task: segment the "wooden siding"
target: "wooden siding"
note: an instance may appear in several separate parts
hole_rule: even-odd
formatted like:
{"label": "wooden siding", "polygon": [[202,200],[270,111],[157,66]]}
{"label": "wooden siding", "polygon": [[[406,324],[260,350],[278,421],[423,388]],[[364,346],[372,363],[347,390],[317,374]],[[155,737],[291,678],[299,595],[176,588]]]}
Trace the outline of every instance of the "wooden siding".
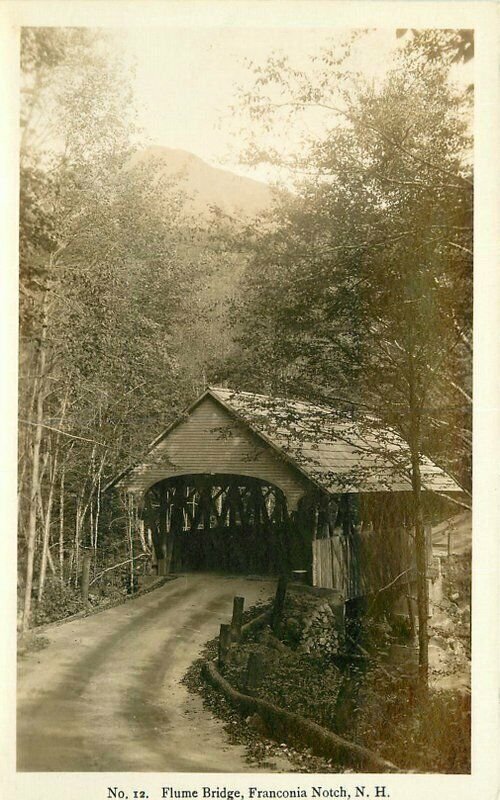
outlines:
{"label": "wooden siding", "polygon": [[396,581],[408,570],[413,575],[415,568],[415,555],[414,548],[410,543],[409,532],[402,529],[362,533],[356,532],[346,535],[339,533],[327,538],[313,540],[313,586],[336,589],[341,592],[346,601],[374,593]]}
{"label": "wooden siding", "polygon": [[189,416],[172,429],[148,454],[142,463],[135,467],[117,482],[116,486],[129,492],[143,493],[151,486],[161,480],[181,474],[237,474],[258,478],[275,485],[282,490],[287,499],[289,510],[295,509],[300,498],[305,492],[308,482],[299,472],[268,445],[235,419],[212,397],[206,396],[191,412]]}
{"label": "wooden siding", "polygon": [[313,540],[313,586],[338,590],[347,601],[350,597],[348,574],[347,544],[345,537],[340,535],[329,538]]}

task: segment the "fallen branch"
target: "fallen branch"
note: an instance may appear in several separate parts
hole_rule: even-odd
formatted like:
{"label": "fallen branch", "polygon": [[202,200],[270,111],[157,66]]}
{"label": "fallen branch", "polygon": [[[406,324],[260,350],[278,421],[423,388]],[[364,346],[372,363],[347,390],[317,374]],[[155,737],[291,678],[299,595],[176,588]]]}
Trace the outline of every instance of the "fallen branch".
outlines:
{"label": "fallen branch", "polygon": [[413,567],[411,567],[406,569],[400,573],[393,579],[389,583],[377,590],[374,596],[375,598],[382,592],[386,590],[392,586],[401,578],[407,574],[413,571]]}
{"label": "fallen branch", "polygon": [[19,419],[19,422],[26,425],[30,425],[35,427],[39,427],[53,431],[57,433],[75,440],[79,440],[88,442],[96,444],[109,450],[109,446],[103,443],[96,440],[79,436],[45,424],[33,422],[27,420]]}
{"label": "fallen branch", "polygon": [[353,644],[354,647],[359,651],[363,658],[376,663],[382,673],[392,681],[394,674],[399,675],[402,673],[395,667],[394,672],[392,675],[380,662],[380,661],[373,656],[358,642],[357,642],[349,636],[346,636],[346,639]]}
{"label": "fallen branch", "polygon": [[242,637],[246,637],[249,633],[262,626],[270,622],[272,615],[272,610],[268,610],[263,612],[257,616],[253,618],[248,622],[242,625]]}
{"label": "fallen branch", "polygon": [[258,714],[263,720],[268,730],[277,741],[308,746],[317,755],[347,762],[357,768],[366,767],[369,771],[382,772],[399,772],[396,766],[365,747],[355,744],[309,720],[297,714],[278,707],[268,701],[244,694],[236,690],[218,671],[213,662],[203,662],[202,674],[214,687],[218,689],[245,715]]}
{"label": "fallen branch", "polygon": [[150,555],[149,553],[143,553],[133,559],[129,559],[107,568],[100,573],[95,577],[93,579],[89,584],[89,586],[93,585],[97,581],[105,574],[108,572],[130,563],[132,560],[136,561],[140,558],[146,557]]}

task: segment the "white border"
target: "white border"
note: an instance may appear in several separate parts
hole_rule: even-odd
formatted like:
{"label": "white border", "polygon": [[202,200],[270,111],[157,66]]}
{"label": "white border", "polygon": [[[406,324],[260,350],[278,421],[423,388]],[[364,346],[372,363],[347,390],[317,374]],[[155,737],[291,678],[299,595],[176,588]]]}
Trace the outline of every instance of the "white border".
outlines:
{"label": "white border", "polygon": [[[146,789],[151,800],[161,797],[161,785],[190,788],[213,785],[244,789],[249,786],[277,787],[346,786],[365,785],[373,798],[376,785],[384,786],[391,799],[436,797],[458,800],[488,800],[498,795],[500,742],[498,714],[499,658],[498,623],[499,599],[499,494],[498,443],[500,439],[500,394],[499,367],[500,299],[498,266],[496,260],[499,205],[496,158],[500,120],[498,97],[498,6],[487,2],[355,2],[275,0],[252,2],[200,0],[196,2],[143,0],[67,0],[63,2],[0,2],[0,47],[5,107],[0,115],[0,212],[2,235],[0,340],[2,348],[2,432],[5,438],[1,468],[1,596],[4,640],[0,652],[0,668],[7,690],[2,693],[6,701],[1,709],[0,792],[10,800],[57,800],[61,798],[105,800],[108,786]],[[17,294],[17,140],[18,30],[21,25],[143,26],[324,27],[441,27],[476,28],[475,79],[476,83],[475,150],[476,183],[475,262],[474,465],[473,625],[473,771],[471,776],[399,775],[273,775],[241,774],[207,775],[139,773],[15,773],[15,582],[16,536],[15,435],[17,367],[16,300]]]}

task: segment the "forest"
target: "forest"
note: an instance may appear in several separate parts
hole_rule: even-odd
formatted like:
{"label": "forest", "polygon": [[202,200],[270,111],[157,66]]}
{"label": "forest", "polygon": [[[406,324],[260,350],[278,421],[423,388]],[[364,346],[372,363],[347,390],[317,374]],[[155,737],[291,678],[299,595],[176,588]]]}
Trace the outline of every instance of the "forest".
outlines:
{"label": "forest", "polygon": [[[213,203],[200,211],[187,177],[194,162],[166,169],[162,148],[149,147],[138,127],[130,71],[103,31],[87,28],[23,28],[21,45],[20,256],[20,301],[18,562],[19,626],[22,631],[81,610],[80,585],[84,563],[90,563],[90,602],[97,605],[134,589],[134,571],[140,574],[150,555],[148,544],[131,526],[126,507],[105,487],[120,470],[137,460],[146,447],[208,384],[330,405],[340,402],[370,410],[400,433],[411,448],[416,541],[422,538],[420,459],[425,452],[465,489],[459,507],[470,507],[471,488],[473,192],[472,133],[473,87],[456,79],[457,70],[474,56],[470,31],[400,31],[393,61],[379,82],[349,69],[350,48],[362,45],[364,32],[357,31],[343,43],[312,55],[307,70],[295,68],[292,56],[271,55],[265,63],[248,65],[248,84],[235,89],[235,116],[246,133],[241,164],[269,164],[287,173],[287,181],[272,187],[257,184],[246,208]],[[268,135],[321,114],[321,133],[309,133],[293,157],[276,149]]]}

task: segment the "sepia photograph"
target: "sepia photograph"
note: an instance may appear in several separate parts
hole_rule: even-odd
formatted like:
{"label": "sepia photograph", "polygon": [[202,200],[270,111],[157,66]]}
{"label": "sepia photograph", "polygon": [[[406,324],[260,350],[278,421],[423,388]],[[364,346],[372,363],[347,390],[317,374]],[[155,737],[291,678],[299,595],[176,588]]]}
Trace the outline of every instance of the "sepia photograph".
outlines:
{"label": "sepia photograph", "polygon": [[[77,24],[19,25],[19,273],[17,515],[17,771],[21,773],[163,773],[163,798],[201,797],[177,788],[168,773],[336,774],[338,792],[343,774],[461,775],[471,776],[471,651],[472,533],[474,137],[476,38],[472,27],[399,27],[388,11],[382,24],[306,25],[197,24],[196,12],[183,24],[101,24],[97,15]],[[295,774],[285,797],[348,796],[300,794]],[[126,797],[114,784],[102,798]],[[356,797],[376,796],[358,786]]]}

